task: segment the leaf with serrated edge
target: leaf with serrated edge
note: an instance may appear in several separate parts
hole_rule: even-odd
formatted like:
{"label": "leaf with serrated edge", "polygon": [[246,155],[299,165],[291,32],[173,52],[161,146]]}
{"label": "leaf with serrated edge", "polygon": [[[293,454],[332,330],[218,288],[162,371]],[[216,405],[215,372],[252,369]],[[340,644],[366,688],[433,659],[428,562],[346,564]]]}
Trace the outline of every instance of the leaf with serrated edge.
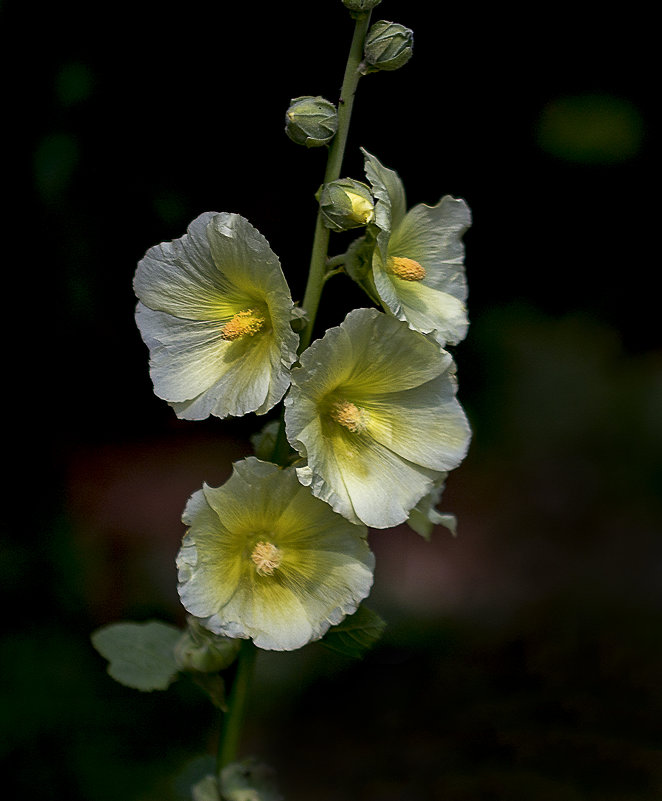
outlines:
{"label": "leaf with serrated edge", "polygon": [[167,688],[177,676],[178,670],[174,655],[174,648],[181,635],[180,629],[158,621],[149,621],[144,623],[124,622],[109,624],[98,629],[91,636],[92,644],[99,653],[109,661],[108,670],[109,675],[123,685],[143,691],[162,690]]}

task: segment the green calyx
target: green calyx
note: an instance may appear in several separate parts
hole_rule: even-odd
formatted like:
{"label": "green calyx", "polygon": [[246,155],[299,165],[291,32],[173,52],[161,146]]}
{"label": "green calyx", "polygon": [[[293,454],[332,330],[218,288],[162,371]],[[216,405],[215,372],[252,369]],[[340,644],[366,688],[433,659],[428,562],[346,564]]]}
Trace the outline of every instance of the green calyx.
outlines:
{"label": "green calyx", "polygon": [[322,146],[329,143],[336,133],[338,126],[337,110],[333,103],[320,96],[302,96],[291,100],[285,118],[285,131],[289,138],[296,143],[309,148]]}
{"label": "green calyx", "polygon": [[342,0],[345,7],[349,9],[352,14],[364,14],[374,9],[382,0]]}
{"label": "green calyx", "polygon": [[390,71],[400,68],[409,61],[413,52],[413,31],[400,24],[388,21],[383,20],[373,23],[368,32],[364,46],[364,62],[362,70],[363,74],[381,70]]}
{"label": "green calyx", "polygon": [[197,619],[189,615],[187,620],[188,626],[175,647],[175,659],[181,670],[205,673],[215,673],[228,667],[236,658],[239,648],[239,641],[214,634],[203,627]]}

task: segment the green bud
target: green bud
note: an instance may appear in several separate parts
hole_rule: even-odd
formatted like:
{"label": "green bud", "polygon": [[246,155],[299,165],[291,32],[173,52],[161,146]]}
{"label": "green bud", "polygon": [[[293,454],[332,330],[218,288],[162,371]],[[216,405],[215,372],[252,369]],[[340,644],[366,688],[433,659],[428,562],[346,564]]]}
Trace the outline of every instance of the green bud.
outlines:
{"label": "green bud", "polygon": [[260,431],[253,434],[250,439],[254,452],[255,456],[263,461],[270,461],[272,457],[276,443],[280,424],[280,420],[272,420],[263,427]]}
{"label": "green bud", "polygon": [[382,0],[342,0],[343,4],[352,12],[359,13],[367,13],[377,6]]}
{"label": "green bud", "polygon": [[340,179],[324,185],[320,191],[318,198],[324,223],[327,227],[335,231],[342,231],[363,226],[371,222],[374,217],[374,203],[371,191],[367,185],[353,179]]}
{"label": "green bud", "polygon": [[296,305],[292,309],[290,315],[290,323],[293,330],[298,333],[304,330],[308,323],[308,314],[305,309],[304,309]]}
{"label": "green bud", "polygon": [[217,635],[209,631],[194,617],[188,616],[187,620],[188,626],[175,646],[175,659],[180,669],[203,673],[215,673],[229,666],[237,656],[240,644],[239,640]]}
{"label": "green bud", "polygon": [[344,265],[345,272],[362,288],[377,306],[381,306],[382,302],[374,284],[372,272],[372,257],[375,246],[375,234],[369,226],[365,235],[360,237],[350,244],[346,252],[346,257]]}
{"label": "green bud", "polygon": [[380,70],[395,70],[402,66],[411,58],[413,49],[413,31],[397,23],[382,20],[373,24],[367,34],[364,46],[364,73]]}
{"label": "green bud", "polygon": [[317,147],[327,144],[334,136],[338,128],[337,111],[333,103],[319,96],[303,96],[290,100],[290,106],[286,113],[286,121],[285,130],[289,138],[296,143],[308,147]]}

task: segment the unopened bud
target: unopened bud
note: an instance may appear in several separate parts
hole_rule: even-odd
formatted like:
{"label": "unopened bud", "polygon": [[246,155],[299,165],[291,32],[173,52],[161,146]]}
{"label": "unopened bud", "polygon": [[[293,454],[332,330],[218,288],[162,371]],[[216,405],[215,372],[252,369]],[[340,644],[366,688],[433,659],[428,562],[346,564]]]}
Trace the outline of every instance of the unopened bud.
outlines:
{"label": "unopened bud", "polygon": [[377,6],[382,0],[342,0],[343,4],[353,13],[367,13]]}
{"label": "unopened bud", "polygon": [[319,202],[324,224],[329,228],[335,231],[342,231],[367,225],[374,217],[374,203],[370,188],[366,185],[353,179],[340,179],[324,185],[319,195]]}
{"label": "unopened bud", "polygon": [[188,616],[188,626],[175,647],[175,657],[180,669],[204,673],[215,673],[229,666],[237,656],[239,648],[239,640],[217,635],[205,629],[196,618]]}
{"label": "unopened bud", "polygon": [[322,97],[303,96],[290,100],[290,106],[286,113],[286,121],[285,130],[289,138],[296,143],[308,147],[317,147],[327,144],[334,136],[338,128],[337,111],[334,104]]}
{"label": "unopened bud", "polygon": [[373,24],[367,34],[364,46],[364,72],[370,72],[378,70],[395,70],[402,66],[411,58],[413,49],[413,31],[397,23],[382,20]]}

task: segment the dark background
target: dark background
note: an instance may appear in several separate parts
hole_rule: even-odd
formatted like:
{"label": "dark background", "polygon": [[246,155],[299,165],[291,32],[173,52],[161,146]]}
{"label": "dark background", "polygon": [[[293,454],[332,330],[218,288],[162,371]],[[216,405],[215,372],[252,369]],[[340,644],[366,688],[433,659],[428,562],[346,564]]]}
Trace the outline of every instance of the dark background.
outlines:
{"label": "dark background", "polygon": [[[262,654],[245,746],[275,765],[289,801],[536,799],[555,801],[652,801],[662,795],[660,464],[662,357],[653,233],[653,23],[632,4],[612,17],[598,4],[509,7],[384,1],[373,18],[397,20],[415,30],[414,57],[401,71],[366,76],[359,88],[343,174],[362,179],[361,146],[402,175],[410,203],[434,203],[445,193],[466,198],[475,222],[466,239],[472,327],[467,340],[455,349],[461,395],[476,432],[468,459],[450,478],[442,509],[459,515],[458,539],[439,529],[429,545],[404,527],[370,536],[378,564],[372,604],[390,623],[381,646],[358,665],[329,659],[319,644],[294,654]],[[3,165],[6,497],[0,564],[4,623],[0,654],[0,747],[14,799],[175,800],[175,778],[193,756],[213,749],[216,722],[199,690],[181,681],[166,693],[140,694],[113,683],[89,643],[90,630],[112,620],[156,617],[181,623],[174,566],[185,499],[203,483],[222,483],[259,420],[181,422],[151,391],[145,350],[133,321],[132,274],[147,247],[182,235],[189,221],[206,210],[241,212],[268,238],[298,300],[303,292],[325,151],[299,149],[282,133],[289,98],[314,93],[336,101],[353,26],[339,0],[304,3],[27,3],[0,0]],[[324,294],[319,331],[367,300],[341,275]]]}

